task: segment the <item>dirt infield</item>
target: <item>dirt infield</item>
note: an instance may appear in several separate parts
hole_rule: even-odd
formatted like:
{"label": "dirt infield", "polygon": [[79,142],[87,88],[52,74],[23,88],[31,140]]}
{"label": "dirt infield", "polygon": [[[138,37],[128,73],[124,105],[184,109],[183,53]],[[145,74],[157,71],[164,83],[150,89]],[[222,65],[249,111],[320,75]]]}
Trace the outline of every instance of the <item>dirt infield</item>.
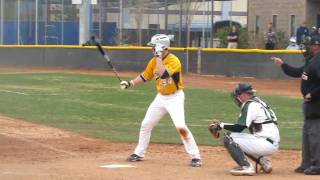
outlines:
{"label": "dirt infield", "polygon": [[[6,117],[0,117],[0,179],[44,179],[48,180],[57,179],[78,179],[137,180],[171,180],[220,179],[235,179],[234,176],[229,175],[228,170],[234,167],[235,164],[222,147],[201,146],[200,149],[203,160],[203,167],[199,168],[193,168],[189,166],[190,160],[184,150],[183,145],[167,145],[151,144],[149,148],[144,161],[135,163],[131,163],[124,161],[130,153],[131,154],[135,144],[122,143],[116,143],[84,136],[75,133],[31,123]],[[272,80],[259,80],[251,78],[232,78],[205,76],[189,75],[183,77],[187,86],[213,88],[231,90],[236,83],[244,81],[251,82],[259,92],[292,96],[299,96],[299,81],[295,80],[280,81]],[[252,177],[237,177],[237,179],[290,179],[292,180],[306,178],[305,176],[299,174],[293,173],[293,169],[298,165],[301,159],[300,151],[286,151],[282,150],[273,157],[273,164],[274,170],[271,175],[262,174]],[[103,168],[99,166],[111,164],[126,165],[134,166],[125,168]],[[104,75],[110,73],[95,71],[87,71],[80,70],[72,72],[90,73]],[[122,72],[122,74],[131,77],[136,73],[128,73]],[[308,176],[307,179],[317,179],[320,177],[314,176]],[[56,69],[47,69],[43,71],[58,71]],[[29,70],[23,69],[21,71],[31,71]],[[42,71],[38,69],[32,71]]]}

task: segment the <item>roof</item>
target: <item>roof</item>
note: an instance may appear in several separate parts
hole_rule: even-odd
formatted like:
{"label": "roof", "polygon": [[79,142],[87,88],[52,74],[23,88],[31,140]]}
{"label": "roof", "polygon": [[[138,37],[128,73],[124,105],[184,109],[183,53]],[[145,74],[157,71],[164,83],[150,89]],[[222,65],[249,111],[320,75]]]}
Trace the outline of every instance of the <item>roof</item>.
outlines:
{"label": "roof", "polygon": [[[211,30],[211,22],[192,22],[190,25],[190,31],[197,32],[201,32],[204,28],[206,31]],[[215,21],[213,27],[213,29],[217,29],[227,26],[229,26],[230,24],[234,24],[238,26],[239,27],[241,27],[241,24],[239,22],[235,21],[226,20],[223,20],[219,21]],[[174,24],[169,25],[169,29],[179,29],[180,24],[178,23]],[[182,23],[182,30],[185,30],[186,26],[185,23]]]}

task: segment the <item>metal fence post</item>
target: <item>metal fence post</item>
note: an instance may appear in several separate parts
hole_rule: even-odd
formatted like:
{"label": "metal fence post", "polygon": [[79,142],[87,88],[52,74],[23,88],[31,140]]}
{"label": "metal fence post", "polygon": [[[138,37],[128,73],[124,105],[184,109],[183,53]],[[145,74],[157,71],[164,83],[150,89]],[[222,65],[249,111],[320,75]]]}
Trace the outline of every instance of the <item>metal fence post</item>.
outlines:
{"label": "metal fence post", "polygon": [[189,73],[189,52],[188,48],[185,48],[186,58],[186,73]]}
{"label": "metal fence post", "polygon": [[201,68],[202,54],[202,49],[200,46],[197,51],[197,74],[201,74]]}

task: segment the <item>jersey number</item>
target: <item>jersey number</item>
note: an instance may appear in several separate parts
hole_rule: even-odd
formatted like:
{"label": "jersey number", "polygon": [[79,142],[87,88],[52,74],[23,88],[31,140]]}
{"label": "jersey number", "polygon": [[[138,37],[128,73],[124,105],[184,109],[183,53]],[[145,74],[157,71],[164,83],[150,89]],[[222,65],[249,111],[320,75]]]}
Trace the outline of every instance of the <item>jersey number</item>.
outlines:
{"label": "jersey number", "polygon": [[174,83],[173,82],[172,78],[171,77],[167,79],[161,79],[161,84],[163,87],[167,85]]}

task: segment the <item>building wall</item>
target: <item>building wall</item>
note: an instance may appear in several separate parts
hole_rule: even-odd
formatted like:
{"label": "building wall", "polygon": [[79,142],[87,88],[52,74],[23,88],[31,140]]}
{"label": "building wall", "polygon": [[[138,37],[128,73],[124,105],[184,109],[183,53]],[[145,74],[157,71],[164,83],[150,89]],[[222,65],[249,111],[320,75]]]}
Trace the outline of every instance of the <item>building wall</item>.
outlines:
{"label": "building wall", "polygon": [[[306,13],[307,11],[306,16],[308,20],[309,26],[309,27],[316,26],[317,24],[317,14],[320,14],[320,0],[309,0],[306,8]],[[318,28],[320,28],[319,26]]]}
{"label": "building wall", "polygon": [[260,28],[260,34],[266,31],[268,23],[272,21],[272,15],[278,15],[277,29],[289,33],[290,27],[290,15],[296,15],[296,24],[297,26],[303,22],[306,18],[305,14],[306,10],[306,0],[280,0],[282,1],[276,0],[249,0],[248,9],[248,21],[249,27],[248,27],[250,31],[255,31],[255,26],[256,16],[260,16],[261,27]]}
{"label": "building wall", "polygon": [[[147,29],[150,24],[159,24],[161,29],[165,28],[165,14],[158,14],[140,14],[138,15],[141,20],[142,25],[141,28]],[[127,28],[134,29],[138,28],[137,23],[135,19],[135,13],[130,13],[130,9],[127,9],[127,13],[124,14],[124,27]],[[209,12],[211,11],[211,2],[204,2],[198,1],[200,2],[194,2],[190,4],[190,10],[202,12],[202,11]],[[231,3],[232,7],[231,8],[232,11],[246,13],[247,11],[247,4],[248,0],[236,0]],[[204,15],[206,16],[199,15],[195,15],[191,17],[193,22],[211,22],[211,15]],[[244,26],[248,25],[247,24],[247,16],[240,16],[234,15],[229,18],[232,20],[237,21]],[[180,19],[179,14],[168,14],[168,24],[175,24],[179,23]],[[107,13],[108,22],[118,22],[119,18],[119,13]],[[224,2],[218,1],[214,1],[214,11],[222,11],[222,3]],[[168,7],[168,10],[179,10],[181,5],[176,4]],[[214,15],[214,21],[218,21],[222,19],[221,15]],[[163,10],[166,8],[154,9],[157,10]],[[183,7],[186,9],[186,5],[184,3]],[[183,16],[183,21],[185,21],[185,16]]]}

